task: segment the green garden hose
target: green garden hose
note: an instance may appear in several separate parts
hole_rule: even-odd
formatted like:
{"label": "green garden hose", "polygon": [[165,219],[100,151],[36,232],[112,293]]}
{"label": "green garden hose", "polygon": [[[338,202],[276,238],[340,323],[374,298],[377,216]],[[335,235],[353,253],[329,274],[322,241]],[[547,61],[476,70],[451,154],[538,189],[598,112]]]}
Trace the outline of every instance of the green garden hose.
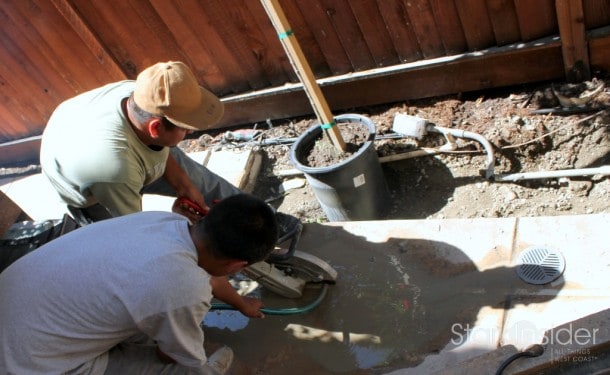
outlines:
{"label": "green garden hose", "polygon": [[[328,284],[324,284],[317,298],[309,304],[302,307],[288,308],[261,308],[260,311],[267,315],[291,315],[307,313],[317,307],[322,301],[325,297],[327,293],[328,288]],[[220,303],[211,303],[211,310],[236,310],[236,308],[228,304]]]}

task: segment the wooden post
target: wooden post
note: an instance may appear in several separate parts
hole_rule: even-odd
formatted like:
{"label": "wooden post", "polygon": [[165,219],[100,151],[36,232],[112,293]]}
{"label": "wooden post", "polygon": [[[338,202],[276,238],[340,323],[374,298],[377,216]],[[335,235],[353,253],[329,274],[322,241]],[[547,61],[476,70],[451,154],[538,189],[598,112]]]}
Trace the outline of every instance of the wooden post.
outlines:
{"label": "wooden post", "polygon": [[586,37],[586,32],[584,22],[584,16],[582,0],[556,0],[555,4],[562,47],[562,51],[566,76],[568,82],[580,82],[590,79],[589,55]]}
{"label": "wooden post", "polygon": [[262,3],[274,27],[278,33],[280,40],[289,58],[294,69],[304,86],[305,91],[309,99],[325,133],[329,136],[334,146],[342,152],[346,150],[345,143],[335,122],[332,114],[307,61],[303,54],[299,44],[281,7],[278,0],[261,0]]}

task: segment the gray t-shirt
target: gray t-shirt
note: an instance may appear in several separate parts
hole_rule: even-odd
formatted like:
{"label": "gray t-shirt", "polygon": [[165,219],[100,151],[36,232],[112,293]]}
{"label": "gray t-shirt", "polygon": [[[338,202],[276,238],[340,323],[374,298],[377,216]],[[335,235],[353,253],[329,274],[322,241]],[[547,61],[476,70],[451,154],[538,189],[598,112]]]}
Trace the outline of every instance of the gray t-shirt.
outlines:
{"label": "gray t-shirt", "polygon": [[40,159],[42,170],[65,202],[76,207],[85,207],[99,203],[108,209],[113,217],[141,211],[142,201],[140,193],[143,186],[161,177],[165,170],[169,149],[154,150],[142,143],[135,133],[121,109],[121,100],[128,97],[134,90],[135,81],[120,81],[83,93],[60,104],[51,115],[42,137]]}
{"label": "gray t-shirt", "polygon": [[[158,212],[142,212],[96,223],[66,234],[19,259],[0,274],[0,373],[25,374],[59,373],[68,371],[103,355],[116,345],[142,333],[156,341],[160,349],[182,365],[196,368],[204,365],[206,360],[201,323],[210,306],[212,295],[209,274],[199,267],[197,253],[189,233],[187,219],[174,213]],[[102,368],[94,369],[93,373],[104,372],[106,361],[97,361]]]}

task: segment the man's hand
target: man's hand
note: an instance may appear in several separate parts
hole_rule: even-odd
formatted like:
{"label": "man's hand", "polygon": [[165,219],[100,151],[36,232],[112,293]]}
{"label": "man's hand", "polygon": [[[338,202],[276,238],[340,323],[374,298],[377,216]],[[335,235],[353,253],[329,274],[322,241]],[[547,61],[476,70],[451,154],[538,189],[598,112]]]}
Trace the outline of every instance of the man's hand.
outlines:
{"label": "man's hand", "polygon": [[229,282],[227,277],[220,276],[210,278],[210,284],[211,284],[214,297],[234,307],[244,315],[251,318],[264,318],[264,314],[260,310],[263,306],[262,301],[258,299],[239,295]]}
{"label": "man's hand", "polygon": [[[201,192],[193,184],[189,177],[176,161],[170,153],[167,160],[164,176],[170,185],[174,187],[179,198],[185,198],[196,205],[198,205],[204,211],[203,214],[207,213],[209,209]],[[183,215],[190,219],[193,223],[201,219],[201,215],[196,215],[187,208],[183,208],[177,207],[177,202],[175,202],[172,211]]]}
{"label": "man's hand", "polygon": [[256,298],[246,297],[242,297],[243,302],[240,306],[239,311],[244,315],[251,318],[263,318],[265,317],[264,313],[259,310],[264,306],[261,300]]}
{"label": "man's hand", "polygon": [[206,215],[208,211],[207,206],[205,208],[195,203],[187,198],[182,197],[175,200],[171,211],[185,216],[193,223],[198,221]]}

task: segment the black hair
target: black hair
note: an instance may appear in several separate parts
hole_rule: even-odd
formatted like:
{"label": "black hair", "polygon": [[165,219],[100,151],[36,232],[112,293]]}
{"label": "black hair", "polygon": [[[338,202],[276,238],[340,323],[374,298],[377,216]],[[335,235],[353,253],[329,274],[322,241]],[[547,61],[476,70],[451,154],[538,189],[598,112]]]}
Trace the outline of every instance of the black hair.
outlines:
{"label": "black hair", "polygon": [[196,224],[196,233],[202,236],[210,252],[217,258],[245,260],[250,264],[264,260],[274,248],[278,237],[278,227],[274,212],[271,207],[261,200],[248,194],[237,194],[224,199],[212,207],[206,216]]}
{"label": "black hair", "polygon": [[130,109],[132,114],[135,118],[137,122],[142,124],[146,122],[152,118],[158,118],[161,122],[164,127],[168,130],[172,130],[178,126],[174,124],[165,117],[160,115],[156,115],[146,111],[139,107],[135,101],[133,92],[128,99],[127,105],[128,105]]}
{"label": "black hair", "polygon": [[131,111],[131,113],[135,118],[138,123],[144,123],[150,119],[151,118],[156,117],[160,117],[144,110],[137,105],[134,99],[134,97],[133,92],[128,99],[127,104]]}

